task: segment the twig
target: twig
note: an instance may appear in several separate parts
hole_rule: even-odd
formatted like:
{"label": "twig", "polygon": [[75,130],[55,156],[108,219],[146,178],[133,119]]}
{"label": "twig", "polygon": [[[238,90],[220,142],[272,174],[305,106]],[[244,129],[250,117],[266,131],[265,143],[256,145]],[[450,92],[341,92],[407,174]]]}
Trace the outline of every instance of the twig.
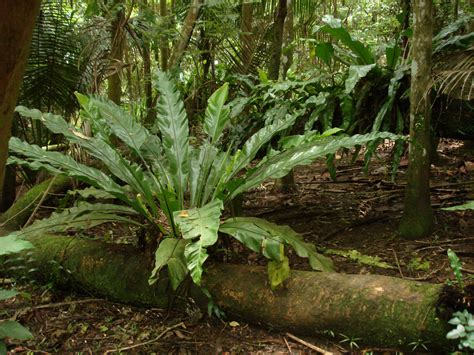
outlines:
{"label": "twig", "polygon": [[467,273],[470,274],[474,274],[474,270],[470,269],[469,269],[462,267],[461,269],[462,271]]}
{"label": "twig", "polygon": [[290,355],[292,354],[292,350],[288,342],[284,336],[283,339],[288,349]]}
{"label": "twig", "polygon": [[293,340],[303,345],[324,355],[333,355],[333,353],[325,350],[316,346],[301,339],[289,333],[286,333],[286,337],[287,336]]}
{"label": "twig", "polygon": [[392,250],[398,269],[402,279],[404,279],[405,278],[400,265],[399,260],[397,256],[396,252],[393,248]]}
{"label": "twig", "polygon": [[97,298],[90,298],[92,299],[87,299],[71,301],[55,303],[47,304],[40,305],[36,306],[21,307],[18,309],[33,310],[46,309],[50,308],[54,308],[78,304],[97,302],[108,302],[103,299]]}
{"label": "twig", "polygon": [[11,221],[13,220],[19,215],[25,211],[36,202],[36,201],[39,197],[39,195],[38,195],[28,204],[23,209],[19,211],[14,215],[2,222],[0,225],[2,227],[6,225]]}
{"label": "twig", "polygon": [[151,340],[141,343],[136,344],[118,349],[110,349],[106,351],[105,351],[104,355],[115,352],[120,352],[151,344],[159,340],[160,339],[170,331],[175,329],[179,327],[183,327],[186,325],[182,322],[167,328],[162,332],[155,338]]}
{"label": "twig", "polygon": [[52,187],[57,176],[56,174],[51,180],[47,188],[43,194],[37,205],[36,205],[34,210],[24,225],[24,227],[26,227],[31,224],[38,210],[41,206]]}

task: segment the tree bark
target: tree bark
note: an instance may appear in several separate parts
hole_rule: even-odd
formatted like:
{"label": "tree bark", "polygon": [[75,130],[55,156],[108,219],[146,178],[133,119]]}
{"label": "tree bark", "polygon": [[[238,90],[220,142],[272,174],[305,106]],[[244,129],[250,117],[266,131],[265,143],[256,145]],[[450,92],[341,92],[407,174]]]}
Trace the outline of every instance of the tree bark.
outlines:
{"label": "tree bark", "polygon": [[287,13],[287,0],[279,0],[278,5],[275,16],[273,30],[273,34],[271,48],[271,57],[269,62],[268,73],[268,78],[272,80],[278,80],[280,69],[281,57],[283,38],[284,26],[285,20]]}
{"label": "tree bark", "polygon": [[8,142],[11,136],[13,117],[26,64],[36,19],[40,9],[41,0],[5,0],[0,2],[0,190],[0,207],[4,205],[4,198],[3,193],[6,170],[6,163],[8,156]]}
{"label": "tree bark", "polygon": [[[412,342],[423,342],[432,351],[446,350],[450,345],[445,336],[449,328],[446,321],[441,319],[436,307],[443,308],[442,300],[445,286],[410,281],[389,277],[373,275],[352,275],[299,271],[293,270],[283,289],[273,291],[269,288],[266,267],[208,263],[202,285],[212,294],[214,302],[233,318],[243,319],[247,321],[297,333],[312,335],[329,331],[358,339],[357,343],[378,347],[409,348]],[[46,282],[54,281],[55,285],[82,290],[122,302],[162,308],[177,304],[179,297],[170,293],[170,288],[164,271],[156,285],[148,286],[149,268],[142,253],[129,245],[110,244],[77,238],[45,235],[29,239],[36,247],[28,251],[28,269],[37,268],[35,277]],[[196,286],[191,283],[188,294],[205,310],[208,301]],[[14,268],[22,257],[9,259],[10,274],[18,275],[26,268]]]}
{"label": "tree bark", "polygon": [[177,42],[174,46],[171,57],[168,64],[168,69],[174,70],[179,64],[182,58],[191,38],[193,32],[198,18],[199,18],[200,10],[203,4],[203,0],[193,0],[192,4],[188,11],[185,19],[183,25],[181,32],[180,37]]}
{"label": "tree bark", "polygon": [[401,236],[408,239],[413,239],[425,237],[431,234],[433,227],[433,215],[430,198],[430,152],[431,144],[430,121],[431,116],[429,92],[431,85],[432,22],[432,1],[415,0],[414,5],[414,30],[412,44],[412,60],[410,106],[410,129],[409,162],[407,177],[407,186],[405,194],[405,205],[399,228]]}
{"label": "tree bark", "polygon": [[283,56],[282,75],[282,79],[286,81],[286,76],[289,69],[293,63],[294,47],[293,49],[294,31],[293,5],[292,0],[287,0],[287,14],[284,25],[284,34],[283,39],[284,43],[283,46]]}
{"label": "tree bark", "polygon": [[119,106],[121,102],[122,90],[121,86],[122,84],[120,74],[123,64],[125,37],[124,27],[125,21],[125,12],[123,7],[124,5],[121,0],[114,0],[112,3],[112,9],[113,17],[110,30],[110,39],[111,43],[110,56],[110,65],[112,72],[108,79],[108,98]]}
{"label": "tree bark", "polygon": [[252,32],[253,12],[253,2],[243,2],[241,10],[240,35],[240,39],[241,51],[243,57],[242,60],[243,67],[242,74],[248,74],[252,62],[253,46],[253,40],[254,36]]}
{"label": "tree bark", "polygon": [[69,189],[72,185],[72,179],[65,176],[57,176],[54,178],[50,178],[35,186],[18,199],[16,203],[3,214],[0,217],[0,228],[8,230],[17,230],[21,228],[36,208],[43,195],[47,193],[55,194],[63,192]]}
{"label": "tree bark", "polygon": [[[169,50],[168,39],[166,35],[161,37],[161,43],[160,47],[161,65],[161,70],[166,71],[168,67],[169,54]],[[167,1],[165,0],[160,0],[160,16],[165,19],[166,19],[168,15],[167,10]],[[168,23],[167,19],[165,23]]]}

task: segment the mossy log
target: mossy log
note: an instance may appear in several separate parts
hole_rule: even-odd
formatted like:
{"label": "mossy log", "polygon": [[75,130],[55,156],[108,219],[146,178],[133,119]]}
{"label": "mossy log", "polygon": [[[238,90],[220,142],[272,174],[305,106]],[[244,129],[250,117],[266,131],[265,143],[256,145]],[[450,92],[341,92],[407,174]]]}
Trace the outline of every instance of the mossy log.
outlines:
{"label": "mossy log", "polygon": [[66,190],[72,186],[72,179],[65,176],[57,176],[46,180],[30,189],[22,196],[4,213],[0,217],[0,224],[3,229],[8,230],[16,230],[22,227],[36,208],[38,203],[42,200],[42,196],[46,193],[50,193],[55,194]]}
{"label": "mossy log", "polygon": [[[451,344],[445,338],[448,328],[446,319],[439,316],[442,306],[443,286],[374,275],[355,275],[299,271],[293,271],[284,288],[273,292],[268,284],[265,267],[223,264],[208,264],[203,280],[203,286],[213,295],[213,299],[230,317],[300,334],[313,335],[327,331],[358,339],[357,343],[380,347],[409,348],[409,344],[422,342],[432,351],[449,348]],[[57,286],[79,289],[120,302],[163,308],[176,304],[176,294],[172,294],[165,273],[154,286],[148,286],[148,279],[150,268],[141,252],[130,245],[117,245],[71,237],[45,235],[31,240],[35,248],[24,252],[30,254],[23,259],[30,261],[25,269],[37,268],[36,278],[53,280]],[[207,300],[195,285],[191,284],[187,291],[204,309],[207,305]],[[4,261],[4,271],[11,275],[21,269],[7,267],[13,263]]]}

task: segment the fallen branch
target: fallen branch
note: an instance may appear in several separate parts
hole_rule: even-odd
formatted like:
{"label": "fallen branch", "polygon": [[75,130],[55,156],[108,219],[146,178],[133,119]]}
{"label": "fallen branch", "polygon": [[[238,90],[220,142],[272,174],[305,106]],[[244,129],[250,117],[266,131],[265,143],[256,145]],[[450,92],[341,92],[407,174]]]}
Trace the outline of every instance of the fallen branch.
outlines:
{"label": "fallen branch", "polygon": [[313,350],[324,355],[333,355],[333,353],[325,350],[316,346],[301,339],[295,336],[290,333],[286,333],[286,337],[287,336],[293,340]]}

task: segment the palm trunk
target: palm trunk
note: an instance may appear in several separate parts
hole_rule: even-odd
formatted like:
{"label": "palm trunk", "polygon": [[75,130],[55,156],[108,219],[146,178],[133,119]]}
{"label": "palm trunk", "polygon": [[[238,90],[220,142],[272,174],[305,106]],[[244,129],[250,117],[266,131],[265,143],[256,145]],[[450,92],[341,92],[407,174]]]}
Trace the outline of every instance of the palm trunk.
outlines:
{"label": "palm trunk", "polygon": [[402,237],[413,239],[425,237],[431,234],[433,226],[433,215],[430,198],[430,151],[431,145],[430,122],[431,115],[430,102],[431,70],[432,34],[432,1],[415,0],[414,5],[414,30],[412,44],[412,61],[410,107],[410,131],[409,164],[407,176],[407,186],[405,194],[405,205],[399,228]]}
{"label": "palm trunk", "polygon": [[4,198],[4,190],[6,170],[6,163],[8,156],[8,142],[11,136],[11,132],[14,113],[14,109],[16,105],[28,55],[36,19],[40,9],[41,0],[5,0],[0,2],[0,190],[0,209],[4,209],[6,206]]}
{"label": "palm trunk", "polygon": [[189,9],[183,24],[182,30],[179,39],[175,45],[169,62],[168,69],[175,69],[179,64],[183,56],[188,45],[195,27],[198,17],[199,19],[200,10],[203,4],[203,0],[194,0],[191,6]]}

